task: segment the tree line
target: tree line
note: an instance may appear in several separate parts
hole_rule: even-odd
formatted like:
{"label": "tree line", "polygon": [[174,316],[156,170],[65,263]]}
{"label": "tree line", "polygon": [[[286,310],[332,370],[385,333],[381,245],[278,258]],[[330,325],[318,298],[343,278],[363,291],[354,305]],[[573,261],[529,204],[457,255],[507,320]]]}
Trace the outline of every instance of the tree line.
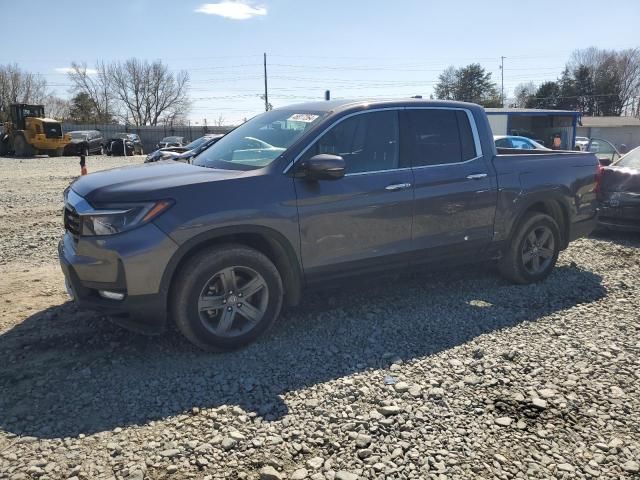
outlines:
{"label": "tree line", "polygon": [[177,124],[185,121],[190,108],[189,93],[189,76],[187,71],[172,72],[168,66],[159,60],[151,62],[133,58],[128,60],[108,63],[98,61],[94,68],[87,68],[86,63],[73,62],[68,74],[72,96],[69,101],[58,97],[50,90],[43,76],[22,70],[16,64],[0,65],[0,122],[8,119],[10,103],[27,103],[44,104],[47,116],[77,123],[127,123],[135,126],[156,125],[164,122]]}
{"label": "tree line", "polygon": [[[506,102],[506,106],[526,108],[575,110],[590,116],[612,116],[629,115],[640,116],[640,49],[628,49],[620,51],[592,48],[574,51],[558,79],[537,85],[533,82],[523,83],[515,87],[514,98]],[[466,101],[480,104],[486,107],[498,107],[503,104],[496,83],[480,64],[471,64],[460,68],[449,67],[440,74],[434,93],[434,98],[440,99]]]}
{"label": "tree line", "polygon": [[519,85],[515,90],[515,105],[530,108],[543,108],[575,110],[590,116],[613,116],[628,115],[639,116],[640,110],[640,49],[628,49],[620,51],[592,48],[575,51],[558,79],[537,85],[529,83]]}

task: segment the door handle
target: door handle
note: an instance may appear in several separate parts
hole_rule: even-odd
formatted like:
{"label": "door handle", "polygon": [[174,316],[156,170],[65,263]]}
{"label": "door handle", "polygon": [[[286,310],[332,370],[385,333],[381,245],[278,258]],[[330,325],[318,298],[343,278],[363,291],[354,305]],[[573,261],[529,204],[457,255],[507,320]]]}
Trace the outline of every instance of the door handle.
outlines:
{"label": "door handle", "polygon": [[486,178],[488,175],[487,173],[479,173],[477,174],[472,174],[467,176],[466,178],[475,180],[478,179]]}
{"label": "door handle", "polygon": [[385,187],[385,190],[390,191],[396,191],[406,189],[411,187],[411,183],[400,183],[398,184],[392,184]]}

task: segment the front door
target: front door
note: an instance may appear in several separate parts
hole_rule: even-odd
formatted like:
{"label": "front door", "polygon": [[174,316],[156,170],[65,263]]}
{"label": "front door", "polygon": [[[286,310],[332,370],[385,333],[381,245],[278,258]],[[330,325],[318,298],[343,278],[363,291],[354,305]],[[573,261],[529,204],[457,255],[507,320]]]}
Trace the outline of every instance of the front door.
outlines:
{"label": "front door", "polygon": [[473,132],[471,114],[463,109],[406,109],[403,118],[403,145],[412,164],[415,182],[415,207],[413,231],[413,242],[419,260],[439,260],[449,257],[461,257],[466,254],[476,255],[489,245],[492,239],[497,197],[497,190],[494,176],[487,162],[490,156],[483,157],[478,137]]}
{"label": "front door", "polygon": [[360,113],[347,117],[331,128],[304,153],[303,158],[323,153],[341,155],[346,162],[346,175],[342,179],[322,181],[295,180],[300,230],[302,260],[306,277],[310,282],[393,267],[407,264],[406,256],[411,247],[411,231],[413,200],[413,177],[410,169],[402,164],[399,149],[399,115],[396,109]]}

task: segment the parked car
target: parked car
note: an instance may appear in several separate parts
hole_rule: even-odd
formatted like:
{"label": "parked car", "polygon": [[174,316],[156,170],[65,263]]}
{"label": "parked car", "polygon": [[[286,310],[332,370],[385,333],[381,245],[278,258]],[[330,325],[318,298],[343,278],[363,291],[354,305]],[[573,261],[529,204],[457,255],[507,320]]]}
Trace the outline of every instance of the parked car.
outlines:
{"label": "parked car", "polygon": [[507,148],[529,150],[546,150],[550,151],[551,149],[548,148],[535,141],[525,137],[519,136],[494,136],[495,145],[499,148]]}
{"label": "parked car", "polygon": [[590,139],[587,137],[576,136],[575,139],[575,145],[579,150],[583,151],[587,151],[587,149]]}
{"label": "parked car", "polygon": [[148,155],[145,160],[145,163],[150,163],[162,160],[169,160],[188,161],[210,146],[224,135],[219,134],[207,134],[184,146],[180,146],[168,147],[156,150]]}
{"label": "parked car", "polygon": [[126,145],[126,156],[137,155],[144,155],[143,146],[139,137],[137,134],[127,133],[119,133],[106,142],[106,155],[125,155],[123,145]]}
{"label": "parked car", "polygon": [[71,138],[71,142],[64,147],[64,155],[79,155],[83,154],[87,156],[93,153],[102,155],[104,152],[104,145],[105,141],[101,132],[97,130],[84,130],[82,131],[74,131],[68,132]]}
{"label": "parked car", "polygon": [[637,147],[612,164],[603,168],[602,173],[600,196],[602,204],[599,219],[599,225],[607,229],[640,232],[640,147]]}
{"label": "parked car", "polygon": [[180,136],[169,136],[163,138],[156,146],[157,149],[167,148],[168,147],[181,147],[187,143],[184,137]]}
{"label": "parked car", "polygon": [[203,349],[222,350],[237,348],[255,339],[275,322],[283,305],[299,304],[303,289],[335,285],[338,280],[359,275],[378,275],[424,265],[495,260],[504,276],[521,285],[544,280],[552,272],[559,253],[574,239],[589,234],[596,225],[598,162],[593,154],[578,152],[531,153],[511,149],[508,155],[498,155],[484,108],[470,103],[408,99],[396,101],[325,101],[280,108],[259,115],[233,130],[189,163],[167,162],[97,172],[77,179],[65,192],[64,220],[66,232],[59,246],[59,258],[71,296],[82,306],[110,312],[118,324],[149,333],[163,331],[170,316],[188,339]]}
{"label": "parked car", "polygon": [[603,139],[595,138],[590,140],[587,146],[587,151],[595,154],[597,157],[601,165],[607,166],[618,160],[622,155],[612,143]]}

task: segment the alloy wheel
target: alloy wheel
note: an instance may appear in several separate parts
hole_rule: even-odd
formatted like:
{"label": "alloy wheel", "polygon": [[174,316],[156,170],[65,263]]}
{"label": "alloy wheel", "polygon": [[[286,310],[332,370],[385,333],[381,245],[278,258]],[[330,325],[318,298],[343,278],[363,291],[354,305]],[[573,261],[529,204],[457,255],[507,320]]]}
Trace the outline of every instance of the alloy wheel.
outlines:
{"label": "alloy wheel", "polygon": [[542,225],[533,229],[524,239],[521,255],[522,255],[522,262],[526,271],[532,275],[538,275],[546,270],[552,262],[555,252],[555,240],[552,230],[546,226]]}
{"label": "alloy wheel", "polygon": [[198,311],[203,325],[215,335],[223,337],[236,337],[249,331],[259,324],[263,318],[267,309],[269,298],[269,292],[267,284],[261,274],[251,268],[243,266],[234,266],[225,268],[216,273],[205,283],[198,300]]}

